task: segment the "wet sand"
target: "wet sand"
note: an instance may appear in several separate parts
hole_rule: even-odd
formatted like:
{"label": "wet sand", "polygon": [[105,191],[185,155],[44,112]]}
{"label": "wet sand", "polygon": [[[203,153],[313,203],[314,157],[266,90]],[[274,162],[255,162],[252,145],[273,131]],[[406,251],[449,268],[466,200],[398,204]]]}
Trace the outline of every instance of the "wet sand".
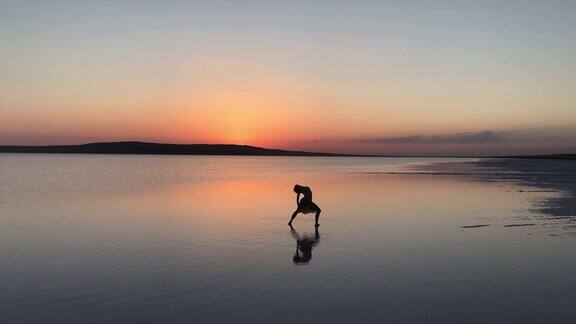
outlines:
{"label": "wet sand", "polygon": [[[506,227],[542,226],[561,224],[569,232],[574,226],[576,232],[576,161],[569,159],[542,159],[534,157],[529,159],[509,158],[486,158],[469,161],[446,162],[422,164],[407,167],[403,170],[379,172],[363,172],[367,174],[394,175],[399,176],[416,175],[424,177],[444,177],[457,178],[464,181],[494,183],[498,186],[506,186],[508,190],[527,195],[525,199],[531,201],[528,210],[539,216],[538,220],[549,220],[554,222],[512,224],[502,225]],[[476,228],[492,226],[490,224],[470,224],[461,226],[464,228]]]}
{"label": "wet sand", "polygon": [[576,214],[576,161],[570,160],[524,159],[483,159],[471,162],[445,163],[434,163],[422,166],[418,166],[411,168],[416,172],[422,172],[432,175],[449,175],[472,181],[503,183],[511,185],[513,189],[520,193],[552,193],[552,196],[545,196],[534,199],[532,207],[534,211],[551,219],[565,219],[567,223],[572,221]]}

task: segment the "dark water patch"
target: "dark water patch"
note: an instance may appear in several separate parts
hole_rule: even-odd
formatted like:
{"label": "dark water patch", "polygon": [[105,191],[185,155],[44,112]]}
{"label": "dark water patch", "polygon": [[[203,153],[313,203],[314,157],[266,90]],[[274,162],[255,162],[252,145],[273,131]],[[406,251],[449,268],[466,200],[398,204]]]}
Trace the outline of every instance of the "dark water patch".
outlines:
{"label": "dark water patch", "polygon": [[534,226],[537,224],[533,223],[526,223],[524,224],[514,224],[504,225],[504,227],[519,227],[530,226]]}
{"label": "dark water patch", "polygon": [[576,217],[572,216],[559,216],[557,217],[546,217],[543,219],[550,220],[560,220],[569,219],[573,219]]}
{"label": "dark water patch", "polygon": [[[424,171],[415,171],[411,172],[397,171],[387,171],[383,172],[377,171],[367,171],[365,172],[360,172],[355,174],[382,175],[421,175],[444,176],[481,176],[496,177],[510,179],[514,179],[522,177],[531,176],[536,175],[532,173],[520,173],[498,172],[454,172],[432,171],[428,172]],[[494,179],[484,179],[487,180],[496,180]]]}

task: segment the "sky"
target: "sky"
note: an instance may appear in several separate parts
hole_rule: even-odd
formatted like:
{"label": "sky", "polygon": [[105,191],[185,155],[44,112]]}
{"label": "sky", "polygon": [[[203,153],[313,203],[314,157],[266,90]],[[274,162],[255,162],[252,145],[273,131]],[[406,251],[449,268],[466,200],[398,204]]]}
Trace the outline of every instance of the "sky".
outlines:
{"label": "sky", "polygon": [[576,1],[487,0],[423,1],[269,1],[141,1],[53,1],[1,0],[0,5],[0,145],[78,144],[87,142],[129,140],[178,143],[227,143],[326,152],[404,155],[476,155],[576,153]]}

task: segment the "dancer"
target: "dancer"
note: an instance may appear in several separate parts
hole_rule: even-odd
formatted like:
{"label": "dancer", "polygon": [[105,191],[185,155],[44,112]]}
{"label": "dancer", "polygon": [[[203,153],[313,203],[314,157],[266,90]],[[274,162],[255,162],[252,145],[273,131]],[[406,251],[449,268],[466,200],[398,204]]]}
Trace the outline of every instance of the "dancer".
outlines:
{"label": "dancer", "polygon": [[[312,192],[309,187],[296,184],[293,189],[294,192],[297,193],[297,208],[292,215],[288,225],[292,227],[292,223],[298,213],[308,214],[311,213],[315,213],[315,225],[316,227],[320,226],[318,221],[320,216],[321,210],[312,200]],[[301,194],[304,196],[300,199]]]}

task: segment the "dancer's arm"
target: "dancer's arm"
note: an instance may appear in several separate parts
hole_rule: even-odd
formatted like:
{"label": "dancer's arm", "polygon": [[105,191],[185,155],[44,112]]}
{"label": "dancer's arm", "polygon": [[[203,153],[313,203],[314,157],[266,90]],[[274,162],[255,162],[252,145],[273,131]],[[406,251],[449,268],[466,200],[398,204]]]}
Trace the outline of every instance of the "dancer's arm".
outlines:
{"label": "dancer's arm", "polygon": [[298,207],[299,203],[300,198],[298,197],[300,197],[300,193],[298,191],[297,196],[297,200],[296,198],[297,205]]}

